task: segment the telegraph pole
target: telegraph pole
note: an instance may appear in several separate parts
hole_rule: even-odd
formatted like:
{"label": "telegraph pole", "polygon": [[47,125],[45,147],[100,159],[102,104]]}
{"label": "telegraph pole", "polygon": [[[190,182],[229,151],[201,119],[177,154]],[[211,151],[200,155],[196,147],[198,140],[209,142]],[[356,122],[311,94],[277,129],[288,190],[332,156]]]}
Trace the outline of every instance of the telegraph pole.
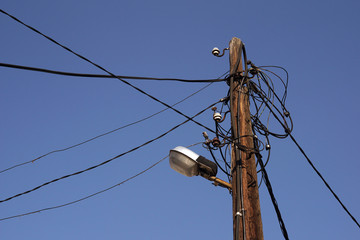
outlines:
{"label": "telegraph pole", "polygon": [[251,124],[249,99],[246,79],[242,78],[243,74],[242,48],[243,44],[239,38],[233,38],[230,42],[229,46],[230,54],[230,99],[232,134],[233,138],[231,167],[232,165],[232,183],[233,209],[233,218],[234,240],[264,240],[263,235],[261,215],[259,197],[257,175],[255,159],[252,127]]}

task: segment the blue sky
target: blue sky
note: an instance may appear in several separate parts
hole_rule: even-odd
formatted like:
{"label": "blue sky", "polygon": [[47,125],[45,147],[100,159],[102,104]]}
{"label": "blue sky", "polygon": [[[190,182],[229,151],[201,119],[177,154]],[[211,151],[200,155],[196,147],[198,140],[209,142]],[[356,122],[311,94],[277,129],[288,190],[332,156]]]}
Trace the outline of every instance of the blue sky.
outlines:
{"label": "blue sky", "polygon": [[[226,48],[232,37],[239,37],[245,42],[248,56],[256,65],[278,65],[286,68],[290,74],[287,105],[294,122],[294,136],[353,215],[359,220],[360,211],[358,139],[360,110],[359,77],[351,72],[359,68],[360,58],[359,5],[357,1],[219,1],[109,1],[8,1],[4,0],[0,7],[63,44],[116,74],[125,75],[195,79],[217,78],[229,69],[228,56],[216,58],[210,54],[213,47]],[[201,177],[187,178],[173,171],[166,160],[147,173],[110,191],[70,206],[0,222],[1,239],[228,239],[232,239],[231,196],[226,190],[213,186]],[[54,150],[66,147],[140,119],[163,109],[163,106],[116,80],[65,77],[11,69],[0,68],[0,146],[1,170]],[[272,157],[267,169],[290,239],[359,239],[360,231],[325,187],[290,139],[280,140],[272,139]],[[1,218],[62,204],[78,199],[113,185],[141,171],[167,155],[169,150],[178,145],[186,146],[203,141],[202,128],[192,123],[188,123],[158,141],[95,170],[61,181],[0,205]],[[29,189],[52,179],[89,167],[126,151],[160,134],[186,119],[175,112],[168,110],[153,118],[74,149],[54,154],[22,167],[0,174],[1,199]],[[68,71],[103,74],[99,70],[0,13],[0,62]],[[137,86],[171,105],[201,88],[206,84],[142,81],[131,81]],[[193,115],[226,95],[229,87],[224,83],[216,83],[176,107],[187,114]],[[282,239],[276,216],[265,187],[261,185],[260,196],[265,239]],[[207,111],[197,119],[207,126],[213,127],[212,111]],[[210,159],[210,154],[200,145],[191,149]]]}

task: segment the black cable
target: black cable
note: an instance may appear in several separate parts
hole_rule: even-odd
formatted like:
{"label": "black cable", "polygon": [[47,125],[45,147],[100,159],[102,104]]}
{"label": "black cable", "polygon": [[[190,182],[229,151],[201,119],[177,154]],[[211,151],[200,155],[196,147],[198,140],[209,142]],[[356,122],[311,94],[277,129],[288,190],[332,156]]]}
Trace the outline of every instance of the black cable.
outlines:
{"label": "black cable", "polygon": [[0,12],[8,16],[24,26],[37,33],[59,46],[87,62],[100,69],[108,74],[113,77],[116,78],[125,84],[154,100],[159,103],[171,109],[181,115],[190,120],[209,131],[214,133],[215,132],[211,129],[192,119],[188,116],[180,111],[172,107],[166,103],[160,100],[149,94],[137,87],[115,75],[109,71],[99,65],[95,63],[83,56],[73,51],[69,48],[59,43],[53,39],[46,35],[42,33],[38,30],[26,24],[20,20],[1,9],[0,8]]}
{"label": "black cable", "polygon": [[[267,188],[272,202],[275,209],[280,226],[282,232],[285,239],[288,240],[289,240],[288,234],[286,229],[285,224],[282,218],[281,213],[279,209],[278,204],[274,195],[271,184],[268,177],[262,158],[261,154],[258,152],[255,153],[261,168],[261,170],[263,174],[263,179],[265,184]],[[254,140],[255,148],[258,148],[257,140],[255,138]]]}
{"label": "black cable", "polygon": [[[92,170],[108,163],[127,154],[139,149],[142,147],[147,145],[163,137],[177,128],[183,125],[191,120],[192,119],[188,119],[183,122],[179,124],[167,131],[163,133],[157,137],[147,141],[144,143],[138,146],[120,154],[99,164],[90,167],[83,170],[72,173],[52,180],[26,191],[12,196],[2,200],[0,200],[0,203],[2,203],[21,196],[32,192],[41,188],[45,186],[64,179]],[[219,103],[221,101],[219,101],[202,110],[198,113],[193,116],[192,118],[193,118],[201,114],[211,107],[215,104]]]}
{"label": "black cable", "polygon": [[[156,166],[167,158],[169,156],[166,156],[157,162],[153,164],[144,170],[112,186],[92,194],[76,200],[63,204],[51,207],[41,209],[34,211],[29,212],[8,217],[2,218],[0,218],[0,221],[8,220],[14,218],[25,216],[45,211],[52,210],[63,207],[71,205],[77,203],[95,196],[110,190],[123,184],[143,174],[151,169]],[[197,143],[189,146],[186,147],[188,148],[199,144],[201,143]]]}
{"label": "black cable", "polygon": [[224,155],[221,147],[219,147],[220,155],[221,155],[223,160],[225,164],[225,167],[231,169],[231,168],[230,164],[226,161],[226,155]]}
{"label": "black cable", "polygon": [[333,195],[338,202],[343,208],[350,217],[356,224],[360,229],[360,225],[358,222],[355,218],[349,211],[339,198],[336,193],[335,193],[327,182],[316,168],[312,162],[301,147],[294,138],[291,133],[289,135],[292,140],[298,148],[312,168],[321,179],[326,186]]}
{"label": "black cable", "polygon": [[[266,132],[277,137],[284,138],[288,136],[290,136],[290,137],[302,153],[307,160],[310,165],[323,182],[343,208],[350,217],[357,225],[360,229],[360,225],[354,217],[348,210],[326,181],[320,173],[316,168],[292,135],[291,133],[293,128],[293,125],[292,120],[290,115],[286,116],[290,119],[291,126],[289,129],[289,127],[285,119],[285,118],[281,112],[276,106],[272,104],[270,108],[269,100],[262,90],[256,88],[256,84],[254,82],[250,82],[252,88],[262,100],[265,104],[266,106],[272,114],[282,126],[285,131],[286,134],[280,135],[271,133],[265,129],[261,129],[266,131]],[[281,105],[283,110],[286,111],[286,109],[284,105],[285,99],[285,97],[281,100],[276,96]],[[281,117],[284,121],[283,123],[280,119],[280,118],[272,109],[273,106],[276,111],[277,111]],[[285,89],[287,89],[287,80],[285,84]],[[283,69],[286,73],[287,74],[286,70],[280,67],[277,68]],[[271,91],[276,95],[275,91],[272,89]],[[259,122],[255,125],[259,126]],[[284,96],[286,97],[286,90]],[[270,66],[273,67],[278,67],[276,66]]]}
{"label": "black cable", "polygon": [[[272,109],[269,105],[267,97],[262,94],[259,90],[259,89],[256,88],[255,83],[251,82],[249,82],[251,89],[257,93],[258,93],[258,95],[263,101],[269,110],[272,114],[277,120],[285,130],[286,134],[276,134],[269,132],[268,133],[279,138],[286,138],[290,132],[290,129],[288,129],[287,124],[282,122],[279,117]],[[286,122],[284,117],[281,114],[281,116],[284,120]],[[275,108],[275,107],[273,104],[272,106]],[[276,109],[279,111],[277,108]]]}
{"label": "black cable", "polygon": [[166,78],[145,77],[131,76],[125,76],[115,75],[117,76],[110,75],[96,74],[78,73],[66,72],[62,71],[52,70],[40,68],[31,67],[5,63],[0,63],[0,67],[4,67],[11,68],[26,70],[41,72],[52,74],[70,76],[76,77],[97,78],[117,78],[139,80],[149,80],[170,81],[174,81],[187,82],[196,83],[217,82],[222,82],[227,80],[225,79],[215,79],[193,80],[188,79]]}
{"label": "black cable", "polygon": [[[278,100],[281,105],[281,107],[284,113],[284,111],[286,111],[285,103],[287,91],[287,86],[286,86],[284,94],[282,100],[280,100],[280,99],[275,91],[273,87],[271,89],[269,85],[269,91],[271,91],[274,97]],[[268,75],[263,72],[260,72],[260,73],[263,77],[265,74],[266,78],[272,79],[268,76]],[[277,77],[281,79],[280,77],[276,75]],[[275,74],[274,72],[273,74]]]}
{"label": "black cable", "polygon": [[[17,164],[5,169],[0,171],[0,174],[15,168],[18,167],[28,164],[33,163],[38,160],[45,157],[55,153],[65,151],[79,146],[92,141],[98,138],[102,137],[120,130],[125,128],[139,123],[157,115],[169,109],[170,108],[166,108],[162,110],[148,116],[144,118],[131,123],[125,125],[102,134],[96,136],[81,142],[61,149],[57,149],[49,152],[33,159],[22,163]],[[188,99],[211,85],[213,83],[210,83],[205,86],[181,100],[170,106],[172,106],[173,107]]]}
{"label": "black cable", "polygon": [[222,168],[222,167],[217,160],[210,146],[209,148],[208,148],[210,152],[212,157],[216,164],[225,175],[230,176],[230,174]]}
{"label": "black cable", "polygon": [[123,181],[112,186],[92,194],[76,200],[63,204],[51,207],[45,208],[38,210],[21,214],[16,215],[8,217],[2,218],[1,217],[0,221],[8,220],[14,218],[20,217],[33,214],[38,213],[45,211],[51,210],[63,207],[77,203],[95,196],[99,194],[103,193],[110,190],[127,182],[150,170],[150,169],[154,167],[167,158],[169,156],[167,156],[162,159],[144,170],[130,177]]}
{"label": "black cable", "polygon": [[[284,99],[283,101],[285,106],[285,100],[287,95],[287,91],[289,75],[288,71],[283,67],[279,66],[270,65],[268,66],[259,66],[259,68],[270,72],[279,78],[282,82],[284,84],[285,90],[283,98]],[[280,77],[276,74],[271,71],[270,71],[266,69],[263,68],[267,68],[266,67],[276,68],[280,69],[284,71],[286,75],[286,81],[284,82],[281,77]]]}
{"label": "black cable", "polygon": [[[257,67],[250,62],[252,69],[250,70],[255,77],[256,74],[258,81],[257,85],[254,81],[249,82],[251,86],[250,91],[252,89],[251,96],[256,108],[256,101],[260,101],[260,106],[257,108],[260,109],[264,103],[266,106],[274,116],[275,113],[271,108],[275,110],[283,120],[285,125],[289,132],[291,132],[293,127],[292,120],[285,106],[285,102],[287,93],[288,79],[288,73],[284,68],[276,66],[271,66]],[[270,76],[267,75],[264,71],[270,72],[271,74],[275,76],[283,83],[284,87],[284,93],[281,100],[274,89],[274,85],[272,81]],[[282,80],[282,78],[277,74],[271,71],[264,68],[265,67],[274,67],[282,69],[286,72],[286,81]],[[266,83],[268,89],[268,93],[266,94],[261,85],[260,79]],[[274,136],[283,138],[287,137],[287,134],[274,134],[269,131],[270,134]],[[281,112],[278,107],[274,103],[275,98],[279,103],[282,110]],[[259,109],[254,116],[258,118],[262,115],[259,115]],[[284,115],[290,120],[290,127],[285,118]],[[269,112],[268,122],[270,117],[270,113]],[[264,107],[263,112],[265,109],[265,105]],[[271,84],[270,86],[269,81]]]}
{"label": "black cable", "polygon": [[[266,142],[269,146],[268,150],[267,148],[268,153],[267,160],[265,162],[264,167],[266,167],[270,159],[271,149],[271,147],[269,139],[267,135],[265,135],[266,139],[267,142]],[[265,147],[266,149],[266,146]]]}
{"label": "black cable", "polygon": [[[24,23],[15,17],[4,11],[1,8],[0,11],[1,12],[6,15],[35,32],[41,35],[57,45],[86,61],[107,73],[114,78],[116,78],[131,87],[145,95],[171,109],[181,115],[187,118],[186,122],[191,120],[200,126],[214,133],[214,131],[210,129],[198,122],[194,120],[178,110],[174,108],[162,101],[156,98],[135,86],[115,75],[99,65],[93,62],[79,54],[76,53],[67,47],[59,43],[53,39],[44,34],[32,27]],[[303,154],[316,172],[321,178],[330,191],[332,192],[334,196],[342,206],[352,219],[358,226],[360,228],[359,224],[356,220],[350,213],[330,187],[305,154],[292,136],[289,132],[287,132]],[[281,122],[276,116],[273,111],[273,114],[279,122]],[[285,131],[290,130],[286,127],[284,127]],[[16,195],[7,200],[13,199]],[[245,68],[247,68],[247,65],[245,61]],[[26,192],[19,195],[22,195],[29,192]],[[245,56],[245,48],[243,51]],[[0,203],[5,201],[3,199]],[[72,176],[71,174],[66,176]],[[248,69],[245,69],[245,73],[246,71]],[[39,188],[38,186],[35,190]],[[50,183],[44,184],[46,185]]]}

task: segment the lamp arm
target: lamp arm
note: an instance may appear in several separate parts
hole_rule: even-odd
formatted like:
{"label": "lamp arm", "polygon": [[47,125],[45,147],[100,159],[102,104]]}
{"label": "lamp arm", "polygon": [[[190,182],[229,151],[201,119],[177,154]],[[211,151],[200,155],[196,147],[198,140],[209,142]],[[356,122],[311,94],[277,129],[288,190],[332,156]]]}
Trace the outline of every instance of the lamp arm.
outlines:
{"label": "lamp arm", "polygon": [[212,176],[211,175],[208,179],[208,180],[213,181],[215,185],[219,185],[223,187],[228,188],[230,190],[232,190],[232,186],[231,184],[216,177]]}

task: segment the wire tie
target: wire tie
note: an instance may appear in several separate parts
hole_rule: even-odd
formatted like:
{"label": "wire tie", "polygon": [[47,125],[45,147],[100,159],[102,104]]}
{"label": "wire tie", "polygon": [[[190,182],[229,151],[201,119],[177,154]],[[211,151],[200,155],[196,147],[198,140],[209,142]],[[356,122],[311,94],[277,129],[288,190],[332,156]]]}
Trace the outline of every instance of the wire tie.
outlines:
{"label": "wire tie", "polygon": [[222,98],[218,101],[222,102],[226,101],[230,98],[229,97],[225,97],[223,98]]}

